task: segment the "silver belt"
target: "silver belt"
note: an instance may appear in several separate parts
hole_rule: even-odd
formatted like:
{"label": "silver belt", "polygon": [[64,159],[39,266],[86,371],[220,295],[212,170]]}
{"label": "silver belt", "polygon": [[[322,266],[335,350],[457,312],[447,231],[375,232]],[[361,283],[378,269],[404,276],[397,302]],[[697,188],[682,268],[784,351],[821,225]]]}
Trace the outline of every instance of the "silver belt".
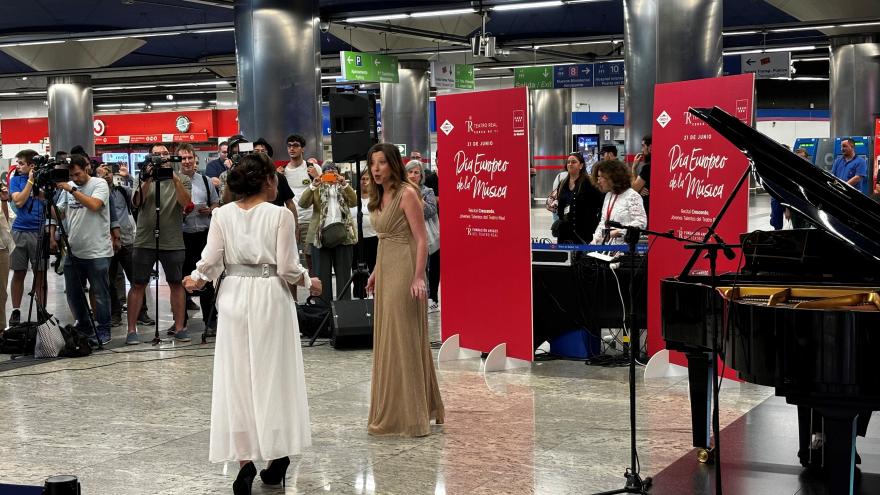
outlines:
{"label": "silver belt", "polygon": [[277,276],[277,265],[271,264],[232,264],[226,266],[225,272],[227,276],[266,278]]}

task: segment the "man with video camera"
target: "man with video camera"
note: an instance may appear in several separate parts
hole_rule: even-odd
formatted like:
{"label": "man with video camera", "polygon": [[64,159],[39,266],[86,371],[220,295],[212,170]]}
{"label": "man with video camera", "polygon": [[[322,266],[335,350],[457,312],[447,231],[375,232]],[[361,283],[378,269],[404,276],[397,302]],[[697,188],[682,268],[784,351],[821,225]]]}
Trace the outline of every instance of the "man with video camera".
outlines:
{"label": "man with video camera", "polygon": [[[182,285],[185,248],[182,231],[183,211],[191,201],[191,183],[188,177],[174,173],[171,161],[179,161],[179,157],[172,157],[166,145],[158,143],[151,146],[150,154],[142,165],[132,200],[133,206],[139,209],[133,256],[133,284],[128,295],[128,333],[125,344],[134,345],[141,343],[137,333],[137,319],[153,266],[157,259],[162,264],[171,294],[171,305],[175,323],[174,336],[176,340],[186,342],[191,340],[184,326],[185,291]],[[159,187],[159,201],[158,250],[156,236],[156,187]]]}
{"label": "man with video camera", "polygon": [[[109,343],[111,336],[111,311],[109,279],[109,267],[113,252],[110,229],[109,187],[105,180],[89,176],[90,162],[84,155],[71,154],[68,166],[70,181],[57,183],[56,187],[61,191],[56,202],[60,219],[65,225],[70,251],[65,258],[64,274],[67,300],[76,320],[76,327],[83,334],[97,339],[102,344]],[[88,303],[84,289],[86,281],[95,302],[96,335],[92,335]],[[50,228],[50,245],[55,251],[54,224]]]}
{"label": "man with video camera", "polygon": [[12,237],[15,247],[10,256],[10,268],[13,272],[11,287],[12,310],[8,324],[12,326],[19,324],[21,319],[20,308],[24,290],[24,283],[29,263],[33,269],[35,297],[40,308],[45,307],[46,296],[44,284],[45,260],[41,259],[40,248],[45,232],[45,217],[43,213],[42,193],[37,194],[34,181],[34,158],[39,153],[30,149],[20,151],[15,157],[17,165],[16,175],[11,179],[9,190],[13,201],[17,209],[17,215],[12,226]]}

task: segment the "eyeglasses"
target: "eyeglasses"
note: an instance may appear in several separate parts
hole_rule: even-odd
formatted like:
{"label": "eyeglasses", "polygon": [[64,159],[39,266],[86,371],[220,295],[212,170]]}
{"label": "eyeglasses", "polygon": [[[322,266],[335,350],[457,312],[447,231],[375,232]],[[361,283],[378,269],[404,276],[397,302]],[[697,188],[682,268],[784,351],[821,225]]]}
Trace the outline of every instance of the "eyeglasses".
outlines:
{"label": "eyeglasses", "polygon": [[295,143],[289,143],[287,144],[287,148],[300,148],[303,146],[299,143]]}

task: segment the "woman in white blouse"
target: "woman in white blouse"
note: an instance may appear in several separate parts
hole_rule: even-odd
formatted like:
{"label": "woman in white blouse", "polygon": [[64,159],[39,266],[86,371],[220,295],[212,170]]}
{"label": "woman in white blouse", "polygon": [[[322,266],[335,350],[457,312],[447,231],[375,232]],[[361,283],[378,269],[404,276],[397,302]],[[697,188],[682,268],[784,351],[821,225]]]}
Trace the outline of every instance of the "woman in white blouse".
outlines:
{"label": "woman in white blouse", "polygon": [[616,160],[601,161],[593,167],[592,172],[601,191],[606,193],[600,215],[600,221],[593,235],[592,244],[624,244],[625,231],[621,229],[606,229],[606,222],[610,220],[624,225],[645,228],[647,224],[647,217],[640,194],[631,188],[631,178],[629,168],[623,163]]}

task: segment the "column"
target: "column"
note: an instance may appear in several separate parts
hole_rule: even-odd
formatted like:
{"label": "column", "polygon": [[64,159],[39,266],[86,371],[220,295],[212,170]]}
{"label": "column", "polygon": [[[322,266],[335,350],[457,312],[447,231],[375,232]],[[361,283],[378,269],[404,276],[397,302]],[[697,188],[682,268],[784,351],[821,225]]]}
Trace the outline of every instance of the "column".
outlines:
{"label": "column", "polygon": [[[538,201],[547,197],[551,191],[554,178],[564,167],[564,157],[573,150],[571,127],[571,89],[546,89],[544,90],[530,90],[530,120],[532,152],[532,166],[537,168],[533,189],[534,198]],[[541,168],[549,166],[554,168]]]}
{"label": "column", "polygon": [[423,157],[432,157],[430,146],[429,105],[429,93],[430,85],[428,71],[430,64],[424,60],[399,61],[399,83],[380,83],[382,141],[395,144],[405,144],[408,152],[415,150],[420,151]]}
{"label": "column", "polygon": [[91,157],[95,153],[93,123],[93,101],[91,77],[87,75],[77,75],[75,76],[52,76],[47,79],[48,85],[47,91],[49,134],[52,153],[59,151],[69,151],[73,146],[81,145]]}
{"label": "column", "polygon": [[723,0],[663,0],[657,2],[657,42],[656,83],[662,83],[716,77],[723,75],[722,50],[722,20]]}
{"label": "column", "polygon": [[624,0],[624,61],[625,65],[624,106],[625,148],[626,162],[631,162],[640,151],[642,138],[652,132],[653,118],[652,119],[654,86],[656,81],[657,55],[657,0]]}
{"label": "column", "polygon": [[302,135],[307,141],[305,156],[323,159],[321,125],[320,34],[318,27],[318,2],[314,0],[243,0],[236,2],[234,13],[235,21],[236,56],[238,71],[238,114],[240,131],[249,141],[263,136],[275,150],[274,160],[286,160],[286,137],[293,132]]}
{"label": "column", "polygon": [[872,36],[846,36],[832,39],[830,66],[830,103],[831,137],[874,135],[874,117],[880,114],[880,46]]}

